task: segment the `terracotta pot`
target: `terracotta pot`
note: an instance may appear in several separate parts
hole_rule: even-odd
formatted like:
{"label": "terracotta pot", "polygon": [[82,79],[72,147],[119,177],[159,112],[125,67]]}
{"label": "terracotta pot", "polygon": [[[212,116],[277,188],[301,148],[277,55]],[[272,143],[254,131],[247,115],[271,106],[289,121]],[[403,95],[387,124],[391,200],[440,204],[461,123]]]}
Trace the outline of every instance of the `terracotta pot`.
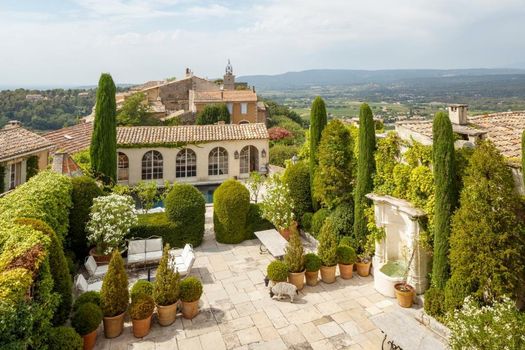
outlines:
{"label": "terracotta pot", "polygon": [[338,264],[340,273],[340,277],[344,279],[351,279],[353,275],[353,264],[342,264],[340,263]]}
{"label": "terracotta pot", "polygon": [[413,301],[415,294],[415,289],[411,286],[402,282],[400,283],[396,283],[394,286],[396,298],[398,302],[401,307],[408,308],[412,307]]}
{"label": "terracotta pot", "polygon": [[96,253],[96,247],[90,248],[89,255],[93,257],[95,261],[99,264],[109,264],[112,255],[110,254],[104,255],[100,255]]}
{"label": "terracotta pot", "polygon": [[304,288],[305,272],[304,270],[303,272],[295,273],[289,272],[288,277],[289,283],[290,283],[296,286],[297,290],[301,290]]}
{"label": "terracotta pot", "polygon": [[297,230],[298,223],[294,221],[291,225],[290,227],[283,229],[279,230],[280,234],[288,241],[292,232]]}
{"label": "terracotta pot", "polygon": [[368,276],[370,272],[370,268],[371,262],[364,263],[362,262],[356,262],[356,266],[357,272],[359,276],[366,277]]}
{"label": "terracotta pot", "polygon": [[136,338],[142,338],[146,336],[149,332],[151,327],[151,323],[152,315],[150,315],[150,316],[144,319],[140,320],[132,320],[132,324],[133,334]]}
{"label": "terracotta pot", "polygon": [[318,280],[319,270],[317,271],[312,271],[314,272],[306,271],[305,274],[306,280],[306,284],[309,286],[315,286],[318,284]]}
{"label": "terracotta pot", "polygon": [[123,330],[124,320],[124,313],[125,315],[124,311],[122,314],[112,317],[104,317],[103,320],[104,330],[104,334],[106,338],[113,338],[117,337],[121,334]]}
{"label": "terracotta pot", "polygon": [[197,300],[192,302],[188,302],[182,301],[182,313],[183,317],[187,319],[191,319],[195,317],[198,314],[199,310],[199,300]]}
{"label": "terracotta pot", "polygon": [[177,308],[178,303],[176,301],[176,303],[169,305],[165,306],[157,305],[157,311],[158,321],[161,326],[168,326],[172,324],[176,320]]}
{"label": "terracotta pot", "polygon": [[321,279],[324,283],[331,284],[329,283],[334,283],[336,279],[336,265],[332,266],[321,266]]}
{"label": "terracotta pot", "polygon": [[91,350],[94,348],[96,341],[97,335],[97,331],[95,328],[95,330],[83,336],[83,349],[86,350]]}

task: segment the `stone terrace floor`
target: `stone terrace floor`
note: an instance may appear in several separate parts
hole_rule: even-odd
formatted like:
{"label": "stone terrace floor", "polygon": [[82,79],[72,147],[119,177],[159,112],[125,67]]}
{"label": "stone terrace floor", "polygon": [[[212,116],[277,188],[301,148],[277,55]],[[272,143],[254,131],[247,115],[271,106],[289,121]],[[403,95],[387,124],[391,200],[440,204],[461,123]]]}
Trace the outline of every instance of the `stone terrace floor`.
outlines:
{"label": "stone terrace floor", "polygon": [[131,331],[131,323],[127,321],[122,335],[114,339],[105,339],[100,326],[96,349],[149,349],[153,350],[168,349],[190,350],[255,349],[380,349],[384,337],[378,325],[399,345],[405,350],[416,349],[445,349],[442,339],[417,322],[414,317],[416,310],[404,310],[398,306],[396,300],[382,296],[374,290],[372,277],[363,278],[356,275],[350,280],[337,279],[334,284],[319,283],[316,287],[305,286],[293,304],[287,299],[280,301],[270,299],[268,289],[264,284],[265,268],[273,258],[268,254],[259,254],[259,240],[250,240],[237,245],[224,245],[216,242],[212,232],[210,210],[207,212],[207,231],[203,244],[196,249],[196,260],[192,273],[202,279],[204,288],[199,315],[192,320],[187,320],[178,315],[176,322],[168,327],[161,327],[154,321],[150,334],[142,339],[134,338]]}

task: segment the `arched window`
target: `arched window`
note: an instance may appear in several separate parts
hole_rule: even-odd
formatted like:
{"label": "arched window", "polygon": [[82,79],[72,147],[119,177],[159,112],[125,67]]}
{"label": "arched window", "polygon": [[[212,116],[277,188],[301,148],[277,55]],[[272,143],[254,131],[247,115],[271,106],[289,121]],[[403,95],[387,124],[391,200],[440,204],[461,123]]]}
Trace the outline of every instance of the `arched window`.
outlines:
{"label": "arched window", "polygon": [[179,151],[176,157],[176,177],[178,178],[191,177],[195,177],[197,173],[197,165],[196,154],[193,150],[189,149],[183,149]]}
{"label": "arched window", "polygon": [[220,147],[215,147],[217,148],[212,149],[209,154],[208,167],[208,175],[224,175],[228,174],[228,153],[224,148]]}
{"label": "arched window", "polygon": [[163,179],[163,158],[160,152],[156,151],[149,151],[144,154],[142,161],[142,180]]}
{"label": "arched window", "polygon": [[240,155],[240,173],[245,174],[249,173],[253,171],[259,171],[258,160],[259,156],[258,155],[258,151],[256,147],[249,145],[251,146],[246,146],[241,150]]}
{"label": "arched window", "polygon": [[128,181],[129,179],[129,161],[128,157],[125,153],[119,152],[118,153],[118,181]]}

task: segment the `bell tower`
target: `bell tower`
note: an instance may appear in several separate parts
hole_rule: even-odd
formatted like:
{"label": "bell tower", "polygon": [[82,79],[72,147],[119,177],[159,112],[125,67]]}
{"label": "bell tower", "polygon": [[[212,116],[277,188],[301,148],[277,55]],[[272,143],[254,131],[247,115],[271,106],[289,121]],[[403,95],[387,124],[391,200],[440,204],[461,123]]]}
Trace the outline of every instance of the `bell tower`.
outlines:
{"label": "bell tower", "polygon": [[228,63],[225,70],[225,74],[223,80],[224,91],[225,90],[235,90],[235,77],[233,74],[233,68],[230,62],[230,59],[228,59]]}

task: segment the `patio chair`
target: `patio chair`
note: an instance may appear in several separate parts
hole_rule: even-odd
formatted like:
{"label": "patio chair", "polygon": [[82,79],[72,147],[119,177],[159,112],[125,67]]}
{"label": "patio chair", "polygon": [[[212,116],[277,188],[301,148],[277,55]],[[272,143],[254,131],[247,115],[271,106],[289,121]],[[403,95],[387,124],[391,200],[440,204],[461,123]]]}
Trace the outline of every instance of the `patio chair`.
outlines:
{"label": "patio chair", "polygon": [[93,283],[88,284],[87,280],[86,280],[82,274],[78,274],[75,278],[74,284],[75,288],[79,294],[81,294],[90,291],[100,291],[102,287],[102,281],[98,281]]}
{"label": "patio chair", "polygon": [[158,263],[162,257],[163,249],[163,245],[162,238],[153,236],[147,239],[133,239],[129,240],[128,245],[127,265],[141,264]]}
{"label": "patio chair", "polygon": [[102,277],[107,273],[109,265],[98,265],[92,256],[88,256],[86,259],[85,264],[84,264],[86,269],[91,277]]}
{"label": "patio chair", "polygon": [[171,258],[174,259],[175,259],[175,263],[178,264],[184,263],[184,260],[188,254],[193,252],[193,248],[191,244],[185,244],[185,245],[182,251],[181,255],[176,255],[176,254],[175,250],[171,251],[170,250]]}
{"label": "patio chair", "polygon": [[178,271],[181,277],[185,277],[186,276],[190,273],[195,260],[195,255],[193,251],[189,251],[186,255],[182,262],[177,263],[175,260],[172,264],[172,268],[176,271]]}

